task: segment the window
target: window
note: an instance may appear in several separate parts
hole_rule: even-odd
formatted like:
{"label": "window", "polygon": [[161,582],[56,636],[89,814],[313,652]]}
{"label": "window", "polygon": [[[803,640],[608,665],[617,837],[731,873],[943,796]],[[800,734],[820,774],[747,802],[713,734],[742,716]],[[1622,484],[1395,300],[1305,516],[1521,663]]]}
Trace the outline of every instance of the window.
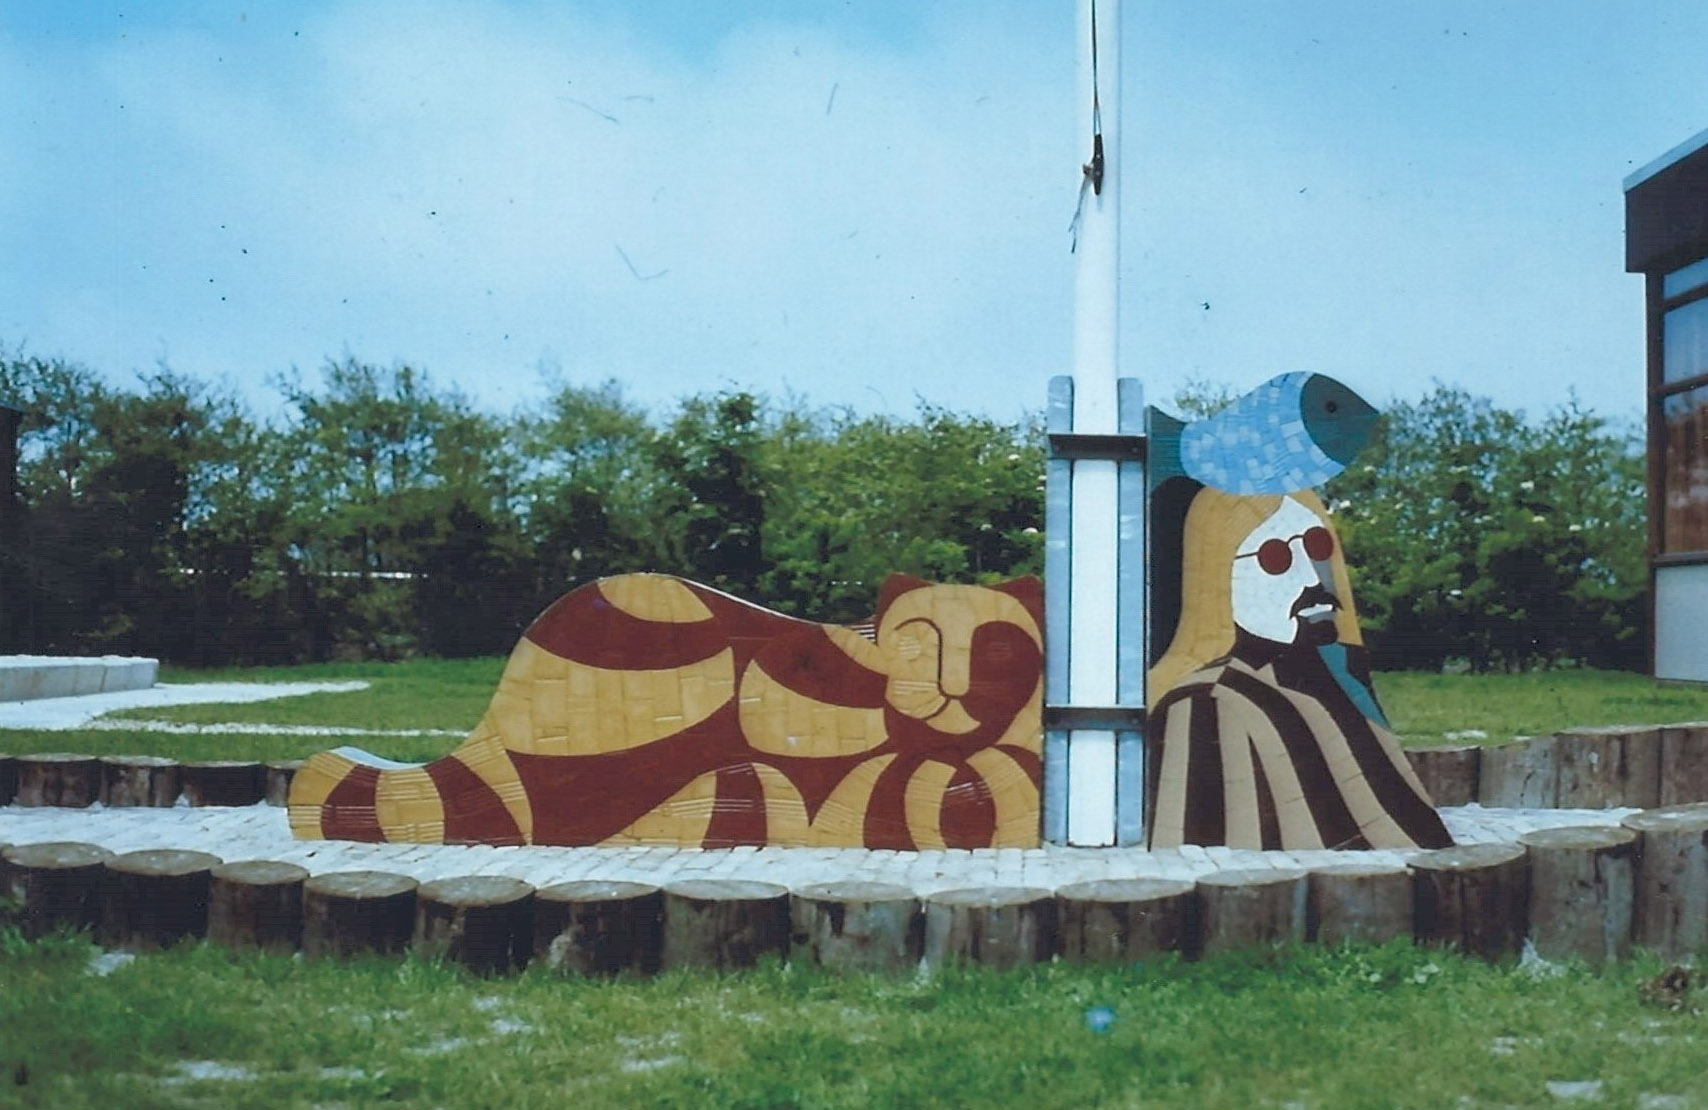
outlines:
{"label": "window", "polygon": [[1664,278],[1662,294],[1664,298],[1675,298],[1708,285],[1708,257],[1667,274]]}
{"label": "window", "polygon": [[1664,438],[1661,483],[1662,548],[1666,552],[1708,550],[1708,385],[1669,395],[1662,402]]}
{"label": "window", "polygon": [[1658,518],[1661,554],[1699,553],[1708,558],[1708,261],[1708,257],[1670,272],[1661,279],[1659,381],[1651,380],[1652,418],[1659,432],[1656,499],[1651,510]]}
{"label": "window", "polygon": [[1679,382],[1708,373],[1708,298],[1697,300],[1666,312],[1663,323],[1663,381],[1667,383]]}

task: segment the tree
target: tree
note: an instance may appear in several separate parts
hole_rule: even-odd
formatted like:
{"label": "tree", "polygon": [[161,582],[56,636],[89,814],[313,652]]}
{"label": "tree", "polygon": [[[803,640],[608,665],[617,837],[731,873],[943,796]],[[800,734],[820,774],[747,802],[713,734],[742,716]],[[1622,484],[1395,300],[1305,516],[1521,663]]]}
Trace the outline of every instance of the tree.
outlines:
{"label": "tree", "polygon": [[655,441],[659,470],[676,488],[672,516],[680,528],[678,556],[681,574],[749,599],[759,599],[763,578],[772,566],[763,546],[767,507],[776,474],[764,461],[767,434],[760,398],[743,390],[684,399],[664,435]]}
{"label": "tree", "polygon": [[1044,456],[1040,423],[1005,424],[922,404],[915,420],[903,422],[887,416],[857,417],[847,412],[818,418],[779,446],[776,491],[765,539],[774,566],[766,579],[767,595],[791,610],[823,619],[849,620],[870,614],[880,582],[891,572],[906,572],[937,581],[991,582],[1041,570]]}
{"label": "tree", "polygon": [[611,574],[673,566],[677,528],[668,515],[675,502],[671,482],[660,467],[658,437],[644,409],[626,400],[618,383],[607,381],[591,388],[555,383],[540,414],[524,417],[517,428],[525,463],[521,487],[527,534],[532,546],[537,597],[542,606],[576,584]]}
{"label": "tree", "polygon": [[[292,494],[283,524],[292,571],[303,588],[297,600],[310,633],[310,654],[394,658],[421,646],[421,618],[444,611],[465,616],[478,607],[478,589],[468,583],[483,580],[514,545],[516,523],[509,499],[519,470],[501,428],[458,392],[435,392],[426,373],[404,364],[384,369],[349,358],[323,367],[321,391],[310,391],[294,376],[279,383],[296,416],[282,435],[287,466],[283,478]],[[442,648],[465,650],[449,628],[441,627],[426,637]],[[442,580],[420,591],[416,582],[431,561]]]}
{"label": "tree", "polygon": [[192,575],[194,648],[180,659],[199,665],[278,664],[293,662],[309,654],[292,598],[301,596],[307,586],[287,553],[286,524],[289,492],[287,455],[278,429],[258,424],[236,402],[226,401],[211,415],[204,434],[210,446],[194,473],[186,516],[185,560]]}
{"label": "tree", "polygon": [[0,360],[0,392],[24,410],[19,432],[19,476],[22,530],[0,538],[6,562],[7,626],[4,630],[7,650],[48,651],[73,649],[76,631],[86,625],[93,590],[82,555],[97,538],[87,521],[73,517],[71,506],[86,480],[88,456],[100,448],[96,440],[96,410],[108,397],[107,387],[89,368],[62,360],[28,356],[19,351]]}
{"label": "tree", "polygon": [[86,477],[76,498],[66,508],[68,515],[87,524],[88,549],[94,624],[83,632],[87,646],[128,654],[156,653],[179,658],[192,654],[198,629],[185,618],[193,593],[188,556],[193,490],[200,486],[204,467],[218,462],[223,445],[208,433],[221,405],[198,381],[164,370],[143,377],[144,394],[107,393],[97,402]]}
{"label": "tree", "polygon": [[1372,446],[1326,489],[1354,572],[1360,609],[1379,665],[1438,668],[1457,658],[1477,670],[1577,662],[1641,667],[1644,646],[1644,503],[1642,465],[1635,436],[1569,402],[1535,423],[1467,392],[1438,385],[1418,401],[1391,403]]}
{"label": "tree", "polygon": [[222,658],[229,641],[220,628],[234,618],[223,587],[230,575],[205,563],[211,536],[230,532],[255,516],[248,508],[224,503],[233,476],[249,468],[258,442],[257,431],[235,399],[164,367],[143,376],[141,393],[113,390],[84,366],[21,356],[0,362],[0,387],[26,407],[21,476],[26,508],[21,535],[4,537],[9,556],[7,637],[13,650],[141,652],[188,660]]}

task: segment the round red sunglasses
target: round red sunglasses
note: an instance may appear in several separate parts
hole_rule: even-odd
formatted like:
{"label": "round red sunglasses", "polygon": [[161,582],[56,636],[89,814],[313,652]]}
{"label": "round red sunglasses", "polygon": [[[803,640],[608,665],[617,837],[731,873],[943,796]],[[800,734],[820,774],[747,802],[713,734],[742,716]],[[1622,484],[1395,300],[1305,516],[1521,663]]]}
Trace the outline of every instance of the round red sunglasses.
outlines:
{"label": "round red sunglasses", "polygon": [[1256,551],[1237,555],[1236,558],[1255,557],[1263,571],[1271,575],[1285,574],[1291,568],[1293,561],[1291,544],[1294,539],[1302,540],[1302,545],[1307,556],[1314,561],[1322,561],[1331,557],[1334,551],[1334,540],[1332,535],[1325,527],[1313,526],[1301,534],[1283,539],[1276,538],[1265,541]]}

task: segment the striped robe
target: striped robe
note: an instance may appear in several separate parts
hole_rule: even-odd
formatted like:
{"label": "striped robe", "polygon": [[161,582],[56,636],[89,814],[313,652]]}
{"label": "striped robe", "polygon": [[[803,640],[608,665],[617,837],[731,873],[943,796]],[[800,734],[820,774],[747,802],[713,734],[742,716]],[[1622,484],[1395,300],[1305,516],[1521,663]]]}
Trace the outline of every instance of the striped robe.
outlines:
{"label": "striped robe", "polygon": [[1313,646],[1303,646],[1276,652],[1254,651],[1249,640],[1219,661],[1186,677],[1155,704],[1149,732],[1157,746],[1151,847],[1163,848],[1189,844],[1284,850],[1443,847],[1454,843],[1391,730],[1365,714]]}

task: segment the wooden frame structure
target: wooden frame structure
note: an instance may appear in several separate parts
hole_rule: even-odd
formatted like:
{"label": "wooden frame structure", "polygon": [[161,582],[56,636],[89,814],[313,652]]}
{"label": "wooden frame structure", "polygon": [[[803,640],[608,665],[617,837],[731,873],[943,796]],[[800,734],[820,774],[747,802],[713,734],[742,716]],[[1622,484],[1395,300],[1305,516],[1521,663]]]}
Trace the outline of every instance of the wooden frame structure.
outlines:
{"label": "wooden frame structure", "polygon": [[[1147,515],[1145,410],[1140,382],[1131,378],[1118,379],[1116,433],[1075,432],[1075,379],[1060,375],[1050,380],[1046,421],[1049,443],[1046,512],[1046,628],[1043,793],[1043,840],[1056,844],[1142,846],[1146,839],[1145,731]],[[1076,470],[1089,462],[1114,468],[1117,520],[1113,591],[1075,595],[1085,580],[1073,574],[1076,501]],[[1074,695],[1071,650],[1074,621],[1083,610],[1099,607],[1114,615],[1114,697],[1109,704],[1091,705]],[[1112,747],[1113,767],[1075,768],[1074,747],[1089,732],[1095,745]],[[1097,819],[1087,822],[1082,815],[1089,809]]]}

